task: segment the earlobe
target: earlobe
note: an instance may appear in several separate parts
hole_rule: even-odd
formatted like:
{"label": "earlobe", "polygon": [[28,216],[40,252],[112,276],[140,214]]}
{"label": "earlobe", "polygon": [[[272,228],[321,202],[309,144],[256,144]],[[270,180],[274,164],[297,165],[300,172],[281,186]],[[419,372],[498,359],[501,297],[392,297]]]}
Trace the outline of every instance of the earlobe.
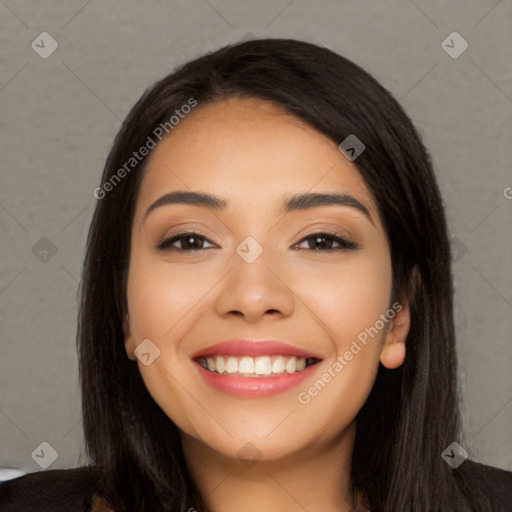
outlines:
{"label": "earlobe", "polygon": [[126,313],[123,319],[123,331],[125,335],[125,337],[129,335],[130,329],[130,322],[128,313]]}
{"label": "earlobe", "polygon": [[394,369],[400,367],[404,363],[405,357],[405,343],[398,343],[396,342],[392,344],[385,344],[383,348],[381,353],[380,360],[383,366],[389,369]]}
{"label": "earlobe", "polygon": [[134,354],[135,347],[134,346],[133,339],[130,335],[129,337],[125,338],[125,348],[127,355],[127,356],[131,361],[135,361],[136,359],[135,355]]}
{"label": "earlobe", "polygon": [[381,351],[380,360],[381,364],[388,369],[394,369],[399,367],[404,363],[406,350],[405,342],[410,328],[410,312],[408,304],[403,304],[401,310],[396,313],[385,336],[383,347]]}
{"label": "earlobe", "polygon": [[135,348],[132,335],[131,335],[129,325],[129,318],[126,314],[123,323],[123,331],[125,336],[125,340],[124,342],[127,355],[130,360],[135,361],[136,359],[134,353]]}
{"label": "earlobe", "polygon": [[125,339],[125,348],[127,355],[127,356],[131,361],[135,361],[136,359],[134,353],[133,343],[132,342],[132,337]]}

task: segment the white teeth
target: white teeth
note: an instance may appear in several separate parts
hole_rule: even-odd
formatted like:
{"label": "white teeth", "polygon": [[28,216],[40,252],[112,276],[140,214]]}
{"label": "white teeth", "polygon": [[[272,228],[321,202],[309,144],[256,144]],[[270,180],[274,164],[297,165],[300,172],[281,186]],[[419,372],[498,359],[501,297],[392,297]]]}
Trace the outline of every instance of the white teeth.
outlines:
{"label": "white teeth", "polygon": [[226,368],[227,373],[232,374],[238,372],[238,362],[237,358],[233,357],[229,357],[226,366],[225,370]]}
{"label": "white teeth", "polygon": [[306,358],[298,358],[294,356],[260,356],[256,357],[244,356],[239,357],[218,355],[199,359],[199,364],[210,371],[221,374],[239,374],[245,376],[262,376],[286,374],[291,374],[302,371],[307,367]]}
{"label": "white teeth", "polygon": [[296,359],[294,358],[290,358],[287,363],[286,366],[286,372],[291,374],[296,372]]}
{"label": "white teeth", "polygon": [[268,356],[262,356],[264,357],[259,357],[255,358],[255,368],[254,373],[258,374],[259,375],[270,375],[272,371],[272,367],[270,357]]}
{"label": "white teeth", "polygon": [[272,372],[276,374],[283,373],[285,369],[284,359],[282,356],[278,356],[272,365]]}
{"label": "white teeth", "polygon": [[225,369],[225,365],[224,358],[221,356],[217,356],[216,361],[215,359],[216,365],[216,371],[218,371],[220,373],[224,373]]}
{"label": "white teeth", "polygon": [[238,369],[239,373],[246,374],[250,374],[254,373],[255,363],[253,358],[251,357],[243,357],[240,361],[238,367]]}

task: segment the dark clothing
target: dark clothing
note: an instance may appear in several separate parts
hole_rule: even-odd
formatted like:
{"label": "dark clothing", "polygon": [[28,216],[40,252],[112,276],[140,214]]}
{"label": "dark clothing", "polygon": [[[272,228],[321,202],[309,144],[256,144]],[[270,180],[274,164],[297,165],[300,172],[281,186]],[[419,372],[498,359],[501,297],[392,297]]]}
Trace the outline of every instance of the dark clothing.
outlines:
{"label": "dark clothing", "polygon": [[[4,482],[0,482],[0,512],[115,512],[110,503],[107,496],[101,494],[103,483],[101,476],[94,466],[87,466],[78,468],[41,471],[29,474]],[[512,512],[512,472],[476,463],[471,461],[467,462],[476,466],[485,475],[491,476],[490,481],[489,493],[500,498],[500,506],[494,512]]]}
{"label": "dark clothing", "polygon": [[[91,506],[98,500],[92,496],[102,488],[103,482],[99,472],[92,466],[87,466],[71,469],[61,469],[41,471],[27,474],[17,478],[0,483],[0,512],[91,512],[95,509]],[[95,505],[98,512],[102,509]]]}

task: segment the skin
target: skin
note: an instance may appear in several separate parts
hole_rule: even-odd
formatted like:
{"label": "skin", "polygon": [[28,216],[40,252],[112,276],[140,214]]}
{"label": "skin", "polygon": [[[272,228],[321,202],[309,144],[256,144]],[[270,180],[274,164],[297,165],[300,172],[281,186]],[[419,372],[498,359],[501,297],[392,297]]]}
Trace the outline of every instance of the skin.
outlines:
{"label": "skin", "polygon": [[[148,367],[137,360],[141,375],[153,399],[179,428],[189,471],[212,511],[273,511],[323,510],[336,511],[349,510],[349,471],[356,425],[355,418],[370,393],[380,361],[388,369],[402,365],[405,355],[405,341],[410,323],[408,303],[374,338],[306,405],[299,403],[296,394],[307,389],[349,349],[353,340],[391,307],[391,263],[389,246],[372,197],[355,167],[325,135],[270,103],[257,99],[231,99],[195,108],[152,152],[137,200],[133,225],[128,281],[128,315],[125,326],[125,346],[129,358],[136,359],[134,349],[147,338],[160,349],[160,355]],[[321,355],[322,359],[305,383],[273,396],[260,398],[237,398],[209,387],[199,376],[191,355],[207,345],[234,338],[283,340]],[[280,209],[284,195],[309,192],[350,194],[367,207],[371,218],[351,206],[324,206],[283,214]],[[147,208],[162,195],[178,190],[214,193],[229,202],[223,211],[192,205],[168,205],[156,208],[144,218]],[[162,239],[185,230],[200,231],[204,248],[193,253],[156,249]],[[333,230],[360,245],[358,250],[315,250],[313,234]],[[263,247],[263,253],[252,263],[245,262],[235,249],[249,235]],[[242,463],[237,453],[250,441],[261,457],[251,468]]]}

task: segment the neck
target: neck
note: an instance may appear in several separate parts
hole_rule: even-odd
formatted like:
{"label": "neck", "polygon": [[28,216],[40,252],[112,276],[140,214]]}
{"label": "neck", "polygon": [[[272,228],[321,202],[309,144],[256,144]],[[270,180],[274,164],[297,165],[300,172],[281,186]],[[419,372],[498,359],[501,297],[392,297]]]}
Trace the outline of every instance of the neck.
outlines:
{"label": "neck", "polygon": [[222,455],[203,443],[183,433],[181,437],[188,470],[194,482],[206,503],[210,512],[260,512],[263,508],[268,512],[274,512],[286,510],[321,510],[325,512],[350,512],[351,508],[350,464],[355,434],[355,422],[327,445],[307,447],[291,455],[275,460],[260,460],[251,464]]}

